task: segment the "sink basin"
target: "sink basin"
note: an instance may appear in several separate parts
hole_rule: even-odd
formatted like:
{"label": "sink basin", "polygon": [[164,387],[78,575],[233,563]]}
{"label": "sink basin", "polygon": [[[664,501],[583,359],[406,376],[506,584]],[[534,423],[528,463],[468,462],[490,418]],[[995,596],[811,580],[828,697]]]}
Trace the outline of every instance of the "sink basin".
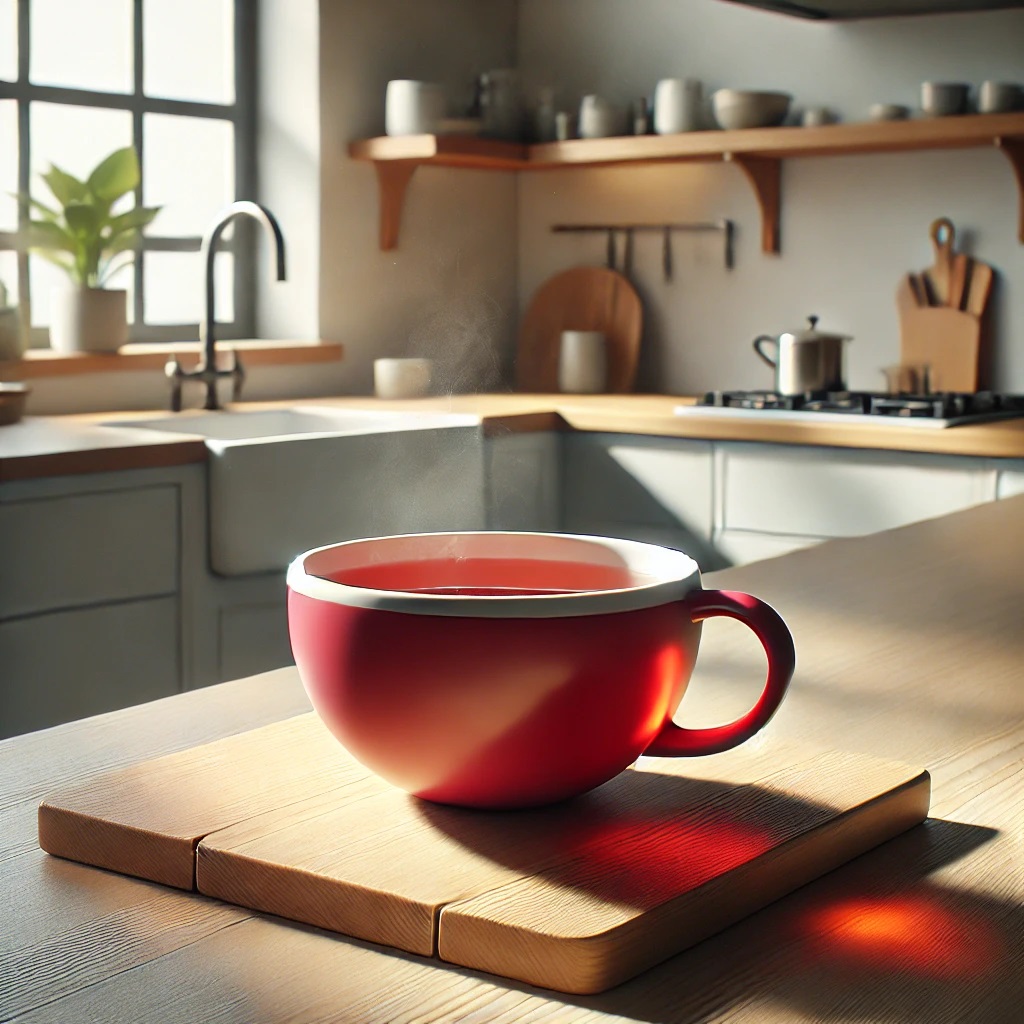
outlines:
{"label": "sink basin", "polygon": [[309,407],[215,412],[115,421],[106,424],[203,436],[208,452],[207,470],[210,567],[218,575],[233,576],[283,571],[295,556],[311,548],[347,539],[405,533],[484,529],[484,445],[479,418],[467,414],[358,410]]}
{"label": "sink basin", "polygon": [[303,435],[344,434],[458,425],[472,425],[479,422],[475,417],[460,414],[336,409],[328,407],[304,407],[262,410],[220,411],[192,415],[188,414],[137,420],[111,422],[106,425],[127,426],[176,433],[199,435],[210,441],[247,441]]}

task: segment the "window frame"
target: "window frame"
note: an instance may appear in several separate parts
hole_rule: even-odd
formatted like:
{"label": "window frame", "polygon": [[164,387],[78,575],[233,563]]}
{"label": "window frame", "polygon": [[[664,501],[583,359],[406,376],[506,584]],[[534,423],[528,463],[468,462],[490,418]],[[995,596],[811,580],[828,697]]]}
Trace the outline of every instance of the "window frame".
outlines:
{"label": "window frame", "polygon": [[[147,112],[226,120],[234,124],[235,199],[256,197],[256,72],[258,0],[233,0],[235,102],[226,104],[145,96],[143,89],[144,63],[144,0],[133,0],[133,87],[130,92],[116,93],[32,83],[29,76],[33,0],[17,0],[17,79],[13,82],[0,79],[0,100],[16,100],[18,131],[18,192],[28,195],[31,181],[30,105],[39,102],[128,111],[132,117],[132,139],[138,154],[143,177],[135,193],[135,203],[141,206],[145,171],[143,121]],[[133,323],[129,325],[131,342],[170,342],[199,339],[199,322],[151,326],[144,322],[144,271],[147,252],[199,252],[202,236],[174,237],[144,233],[133,263]],[[255,336],[255,256],[251,226],[236,220],[229,237],[222,240],[218,251],[234,254],[234,320],[216,323],[218,337],[233,339]],[[21,238],[29,218],[28,202],[20,202],[17,232],[0,232],[0,250],[17,252],[19,306],[25,312],[30,348],[49,347],[48,327],[32,327],[28,251]]]}

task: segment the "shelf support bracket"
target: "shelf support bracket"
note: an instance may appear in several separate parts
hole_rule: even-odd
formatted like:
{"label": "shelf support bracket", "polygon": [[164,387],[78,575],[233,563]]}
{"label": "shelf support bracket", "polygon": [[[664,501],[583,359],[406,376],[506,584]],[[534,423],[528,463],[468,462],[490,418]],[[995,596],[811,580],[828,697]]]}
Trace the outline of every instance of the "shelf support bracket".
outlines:
{"label": "shelf support bracket", "polygon": [[383,161],[374,161],[374,168],[377,176],[379,200],[379,243],[381,252],[394,250],[397,246],[407,185],[420,162],[414,160],[405,160]]}
{"label": "shelf support bracket", "polygon": [[771,254],[780,254],[780,234],[779,230],[781,197],[781,160],[774,158],[726,153],[724,158],[736,164],[743,172],[754,190],[760,210],[761,218],[761,247],[763,252]]}
{"label": "shelf support bracket", "polygon": [[1024,137],[999,137],[995,138],[995,145],[1005,154],[1011,165],[1016,178],[1018,193],[1018,241],[1024,245]]}

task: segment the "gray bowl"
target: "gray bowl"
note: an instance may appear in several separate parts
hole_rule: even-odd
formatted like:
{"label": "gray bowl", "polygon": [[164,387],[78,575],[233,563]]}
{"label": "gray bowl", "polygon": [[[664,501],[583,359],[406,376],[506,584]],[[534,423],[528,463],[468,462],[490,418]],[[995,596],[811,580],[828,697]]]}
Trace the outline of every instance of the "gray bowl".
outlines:
{"label": "gray bowl", "polygon": [[712,107],[715,120],[722,129],[731,130],[775,126],[781,124],[787,116],[792,98],[790,94],[778,92],[726,89],[715,91],[712,97]]}

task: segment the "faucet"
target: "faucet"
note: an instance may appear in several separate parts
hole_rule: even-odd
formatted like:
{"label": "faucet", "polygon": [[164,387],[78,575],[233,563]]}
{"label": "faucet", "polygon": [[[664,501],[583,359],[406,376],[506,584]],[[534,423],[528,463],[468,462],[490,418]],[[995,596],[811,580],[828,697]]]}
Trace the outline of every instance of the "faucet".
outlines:
{"label": "faucet", "polygon": [[221,212],[202,240],[200,252],[204,270],[204,313],[199,326],[199,338],[202,352],[200,362],[194,370],[184,371],[173,354],[165,366],[165,373],[172,385],[171,410],[177,412],[182,408],[181,388],[184,380],[198,380],[206,385],[205,410],[216,410],[220,407],[218,403],[217,383],[220,378],[232,378],[232,400],[239,401],[244,377],[244,369],[235,349],[231,368],[217,369],[215,333],[214,255],[217,242],[231,220],[240,215],[249,215],[262,225],[273,240],[276,258],[276,273],[278,282],[285,279],[285,255],[283,234],[275,218],[264,206],[249,200],[240,200],[232,203]]}

